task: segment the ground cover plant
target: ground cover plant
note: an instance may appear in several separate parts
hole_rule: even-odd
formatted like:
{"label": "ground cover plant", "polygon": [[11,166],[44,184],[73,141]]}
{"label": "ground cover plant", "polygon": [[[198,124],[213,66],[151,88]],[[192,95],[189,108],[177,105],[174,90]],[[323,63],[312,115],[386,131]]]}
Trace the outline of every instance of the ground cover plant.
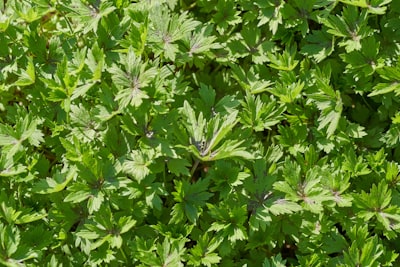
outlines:
{"label": "ground cover plant", "polygon": [[108,0],[0,0],[0,264],[6,266],[380,266],[399,266],[400,240],[400,167],[400,1],[382,0],[164,0],[152,1]]}

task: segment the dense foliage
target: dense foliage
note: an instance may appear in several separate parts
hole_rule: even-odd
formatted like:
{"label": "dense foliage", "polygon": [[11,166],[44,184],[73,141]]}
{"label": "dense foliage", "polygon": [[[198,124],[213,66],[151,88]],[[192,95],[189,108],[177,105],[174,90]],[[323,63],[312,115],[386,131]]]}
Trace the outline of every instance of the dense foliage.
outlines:
{"label": "dense foliage", "polygon": [[400,266],[400,166],[400,1],[382,0],[143,0],[0,0],[0,263],[6,266],[394,266]]}

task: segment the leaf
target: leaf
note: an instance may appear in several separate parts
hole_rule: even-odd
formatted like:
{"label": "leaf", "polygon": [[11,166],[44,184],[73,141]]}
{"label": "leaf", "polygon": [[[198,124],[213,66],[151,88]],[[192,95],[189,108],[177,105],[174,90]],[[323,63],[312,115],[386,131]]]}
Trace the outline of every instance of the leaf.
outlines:
{"label": "leaf", "polygon": [[376,70],[378,73],[384,80],[391,81],[387,83],[379,83],[373,87],[374,91],[369,94],[368,96],[372,96],[390,93],[390,92],[394,91],[397,95],[400,91],[398,91],[400,87],[398,82],[400,79],[400,61],[398,61],[396,65],[397,66],[386,66],[381,69]]}
{"label": "leaf", "polygon": [[234,3],[229,1],[218,1],[216,8],[217,12],[213,17],[213,21],[216,25],[217,23],[217,28],[216,28],[219,33],[222,34],[227,30],[229,26],[239,24],[242,20],[240,16],[239,17],[240,12],[236,10],[236,7]]}
{"label": "leaf", "polygon": [[223,240],[216,238],[210,238],[208,234],[204,233],[198,241],[195,247],[190,250],[189,262],[191,265],[202,264],[209,267],[220,262],[222,258],[218,254],[214,252],[218,247]]}
{"label": "leaf", "polygon": [[341,16],[337,15],[330,15],[326,18],[322,18],[322,23],[329,28],[327,32],[331,34],[345,39],[338,44],[345,47],[347,52],[361,49],[361,45],[360,41],[364,38],[368,36],[371,30],[367,24],[367,20],[368,12],[365,10],[359,11],[357,7],[347,5],[343,10]]}
{"label": "leaf", "polygon": [[169,170],[173,173],[178,176],[182,174],[182,175],[189,176],[190,174],[190,173],[187,167],[191,166],[190,165],[190,163],[185,159],[181,159],[177,158],[179,159],[169,159],[167,163],[168,167]]}
{"label": "leaf", "polygon": [[345,160],[343,163],[343,170],[348,171],[354,175],[356,176],[369,174],[371,172],[369,168],[368,169],[368,164],[364,162],[362,157],[356,155],[353,149],[349,149],[345,155]]}
{"label": "leaf", "polygon": [[76,136],[73,136],[73,140],[68,140],[61,137],[60,138],[60,142],[66,151],[66,153],[65,155],[67,159],[71,161],[75,161],[79,162],[82,161],[84,155],[83,155],[82,151],[84,146],[81,144]]}
{"label": "leaf", "polygon": [[281,114],[285,111],[285,106],[281,105],[277,107],[276,101],[271,98],[267,105],[265,103],[267,99],[258,97],[256,97],[253,95],[247,94],[244,101],[241,102],[245,110],[241,115],[242,121],[254,129],[254,131],[262,131],[265,129],[271,130],[271,126],[278,124],[283,118]]}
{"label": "leaf", "polygon": [[385,5],[393,1],[391,0],[374,0],[370,1],[364,0],[341,0],[339,1],[349,5],[352,5],[364,8],[367,8],[370,13],[375,14],[380,14],[380,15],[384,14],[387,8]]}
{"label": "leaf", "polygon": [[356,204],[361,207],[364,207],[368,209],[372,209],[376,211],[383,211],[391,202],[391,196],[392,192],[389,189],[387,185],[384,181],[381,181],[377,187],[374,183],[372,186],[369,194],[362,192],[361,195],[355,195]]}
{"label": "leaf", "polygon": [[190,107],[188,102],[185,101],[182,111],[187,119],[185,125],[188,132],[191,137],[190,140],[191,145],[186,149],[202,161],[212,161],[229,157],[241,157],[247,159],[251,159],[255,156],[248,152],[247,152],[245,147],[239,147],[244,141],[228,140],[220,144],[226,137],[226,136],[238,122],[237,115],[237,111],[234,111],[227,115],[221,118],[220,114],[217,114],[207,122],[203,117],[203,113],[200,113],[197,119],[196,119],[194,110]]}
{"label": "leaf", "polygon": [[86,94],[95,84],[95,82],[90,82],[83,85],[77,87],[74,91],[71,96],[71,100],[73,100]]}
{"label": "leaf", "polygon": [[28,58],[27,66],[26,70],[22,70],[20,74],[19,73],[19,78],[14,84],[14,85],[19,86],[28,86],[34,84],[36,79],[35,70],[35,69],[32,58]]}
{"label": "leaf", "polygon": [[286,199],[278,199],[269,207],[269,211],[275,216],[283,214],[289,214],[297,212],[301,210],[301,206],[293,202],[285,200]]}
{"label": "leaf", "polygon": [[180,15],[176,14],[171,14],[165,7],[161,5],[151,10],[150,15],[150,21],[151,21],[149,29],[148,42],[155,44],[155,51],[157,55],[162,54],[169,60],[174,61],[177,53],[179,49],[176,43],[178,40],[182,40],[189,33],[193,31],[196,27],[200,25],[200,22],[196,21],[189,17],[187,12],[182,12]]}
{"label": "leaf", "polygon": [[373,38],[372,36],[361,41],[362,46],[361,51],[353,51],[349,53],[343,54],[341,56],[343,60],[347,63],[346,69],[352,72],[357,72],[362,71],[368,76],[372,75],[375,71],[381,69],[384,65],[383,60],[379,54],[380,43]]}
{"label": "leaf", "polygon": [[283,52],[282,54],[267,52],[268,59],[270,62],[269,66],[272,68],[279,70],[287,71],[291,71],[296,67],[299,62],[299,61],[294,59],[296,56],[296,52],[297,48],[295,47],[287,47]]}
{"label": "leaf", "polygon": [[237,65],[233,64],[231,64],[232,73],[233,77],[240,85],[246,92],[250,92],[252,94],[256,94],[261,93],[268,90],[270,88],[269,87],[274,83],[268,80],[262,79],[257,75],[257,74],[254,68],[250,68],[248,71]]}
{"label": "leaf", "polygon": [[189,35],[188,33],[187,37],[183,41],[188,50],[188,56],[191,57],[198,56],[198,54],[201,54],[206,53],[213,49],[220,48],[219,44],[215,42],[217,38],[216,37],[211,35],[212,31],[212,27],[208,25],[199,29],[196,29],[193,33]]}
{"label": "leaf", "polygon": [[125,172],[131,175],[139,182],[143,180],[146,176],[150,174],[150,170],[149,167],[152,162],[151,159],[152,154],[149,150],[147,153],[140,151],[135,150],[137,151],[132,151],[131,153],[125,162],[124,162],[122,167]]}
{"label": "leaf", "polygon": [[14,11],[18,14],[18,16],[22,18],[25,21],[29,23],[31,23],[39,19],[41,19],[40,18],[42,14],[39,13],[37,8],[34,6],[23,3],[16,2],[15,6],[13,6]]}
{"label": "leaf", "polygon": [[307,55],[311,56],[315,59],[317,63],[322,61],[326,58],[331,55],[334,50],[334,38],[329,35],[325,30],[321,30],[317,31],[313,31],[312,34],[307,35],[305,39],[308,43],[301,47],[301,52]]}
{"label": "leaf", "polygon": [[2,246],[5,251],[7,257],[12,258],[12,256],[17,250],[18,246],[20,242],[20,233],[17,229],[13,228],[10,226],[4,226],[1,222],[0,227],[0,241]]}
{"label": "leaf", "polygon": [[15,221],[16,224],[25,224],[40,220],[48,216],[43,212],[31,212],[29,213],[22,213]]}
{"label": "leaf", "polygon": [[7,29],[11,20],[12,19],[5,14],[1,14],[0,17],[0,32],[5,32]]}
{"label": "leaf", "polygon": [[89,32],[93,30],[95,32],[97,31],[98,25],[101,19],[109,14],[114,11],[116,7],[112,6],[112,3],[108,2],[103,2],[90,5],[86,3],[82,3],[81,1],[77,1],[76,5],[72,6],[72,8],[68,6],[63,4],[62,6],[69,11],[73,11],[68,13],[69,16],[76,19],[81,22],[74,32],[80,32],[83,28],[83,34],[87,34]]}
{"label": "leaf", "polygon": [[113,65],[109,70],[112,75],[113,80],[116,85],[121,88],[116,96],[115,100],[119,100],[122,107],[126,107],[129,105],[136,107],[140,106],[142,104],[143,100],[149,98],[148,94],[144,90],[151,82],[157,73],[155,67],[147,68],[147,63],[142,62],[140,57],[136,56],[133,49],[131,47],[128,49],[128,53],[122,63],[124,64],[125,70],[120,69],[117,65]]}
{"label": "leaf", "polygon": [[120,231],[121,234],[128,232],[131,228],[135,226],[136,222],[135,220],[134,220],[130,217],[124,216],[119,219],[118,224],[119,225],[121,230]]}
{"label": "leaf", "polygon": [[48,194],[58,192],[64,190],[64,189],[68,184],[72,180],[76,178],[77,172],[76,174],[76,169],[72,167],[67,173],[63,173],[59,172],[55,174],[53,178],[49,178],[43,179],[38,182],[34,185],[33,190],[35,193],[42,194]]}
{"label": "leaf", "polygon": [[283,73],[285,74],[282,74],[282,82],[278,82],[274,88],[268,89],[269,92],[278,97],[279,97],[280,101],[284,103],[292,103],[296,101],[301,95],[301,93],[304,87],[304,82],[298,81],[296,82],[292,80],[293,76],[292,75]]}
{"label": "leaf", "polygon": [[[85,62],[93,74],[91,79],[93,84],[97,82],[101,81],[102,73],[104,69],[105,59],[104,50],[99,47],[97,43],[95,43],[92,47],[92,48],[88,50],[87,57],[85,61]],[[73,96],[75,94],[75,90],[74,92]]]}
{"label": "leaf", "polygon": [[0,158],[0,177],[9,177],[16,176],[20,174],[24,173],[27,171],[27,167],[23,165],[15,163],[14,164],[14,159],[11,157],[7,157],[7,155],[5,156]]}
{"label": "leaf", "polygon": [[191,107],[187,101],[185,101],[183,106],[182,113],[186,116],[187,120],[185,125],[187,130],[188,130],[189,135],[193,138],[192,144],[193,142],[195,146],[200,146],[202,142],[205,142],[204,138],[204,133],[206,125],[206,121],[203,117],[203,113],[201,111],[200,113],[198,117],[199,118],[196,118],[194,109]]}
{"label": "leaf", "polygon": [[270,260],[266,259],[264,261],[262,267],[282,267],[286,266],[286,260],[282,259],[282,256],[279,254],[274,257],[273,256]]}
{"label": "leaf", "polygon": [[172,193],[176,202],[177,200],[176,208],[179,204],[181,211],[179,212],[184,212],[189,221],[193,223],[197,221],[199,214],[201,210],[201,207],[205,205],[207,200],[214,194],[207,192],[209,181],[204,179],[196,182],[197,183],[190,184],[186,181],[175,181],[175,189],[176,191]]}
{"label": "leaf", "polygon": [[3,146],[14,145],[18,143],[18,139],[15,139],[14,137],[3,134],[1,134],[0,137],[0,145]]}
{"label": "leaf", "polygon": [[121,40],[121,45],[127,48],[131,45],[135,51],[135,53],[139,56],[143,54],[148,36],[149,28],[149,15],[147,10],[129,10],[129,15],[134,23],[130,29],[129,34],[124,40]]}
{"label": "leaf", "polygon": [[78,203],[83,201],[89,198],[91,194],[87,191],[74,191],[76,192],[72,192],[67,195],[64,200],[65,202],[69,202]]}
{"label": "leaf", "polygon": [[212,130],[212,136],[207,143],[208,143],[208,145],[204,152],[204,154],[209,151],[213,150],[226,136],[232,129],[236,124],[238,122],[237,117],[238,112],[236,111],[235,111],[226,116],[224,116],[223,120],[222,125],[219,125],[219,116],[215,117],[209,122],[209,126],[207,130],[207,134],[211,132],[211,131],[208,130]]}
{"label": "leaf", "polygon": [[[319,131],[327,126],[326,131],[328,138],[332,136],[338,126],[341,116],[343,109],[343,104],[340,92],[334,90],[330,85],[326,83],[326,79],[321,78],[324,74],[320,73],[316,79],[317,85],[320,92],[310,95],[319,110],[322,111],[318,119],[319,124],[318,129]],[[330,67],[326,68],[328,69],[322,70],[330,76]]]}
{"label": "leaf", "polygon": [[246,147],[240,147],[240,146],[243,142],[244,141],[230,140],[226,140],[224,143],[215,150],[206,155],[202,154],[198,155],[194,154],[203,161],[213,161],[223,159],[225,158],[236,157],[245,159],[250,160],[255,158],[254,154],[249,152]]}
{"label": "leaf", "polygon": [[[216,220],[209,227],[208,231],[213,231],[217,232],[220,237],[228,239],[231,243],[235,243],[240,240],[245,240],[248,238],[247,233],[243,225],[246,220],[246,207],[244,206],[233,205],[231,209],[227,209],[226,203],[220,203],[218,206],[207,203],[207,208],[208,206],[210,216]],[[229,223],[234,222],[236,223]]]}

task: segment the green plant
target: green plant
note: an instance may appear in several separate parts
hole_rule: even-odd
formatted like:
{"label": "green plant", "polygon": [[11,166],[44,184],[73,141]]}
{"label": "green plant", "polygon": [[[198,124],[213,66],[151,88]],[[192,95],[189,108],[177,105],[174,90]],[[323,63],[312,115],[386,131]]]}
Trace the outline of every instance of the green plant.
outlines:
{"label": "green plant", "polygon": [[141,1],[119,0],[0,0],[0,263],[6,266],[399,266],[400,198],[400,99],[400,68],[399,1],[383,0],[262,0],[179,0]]}

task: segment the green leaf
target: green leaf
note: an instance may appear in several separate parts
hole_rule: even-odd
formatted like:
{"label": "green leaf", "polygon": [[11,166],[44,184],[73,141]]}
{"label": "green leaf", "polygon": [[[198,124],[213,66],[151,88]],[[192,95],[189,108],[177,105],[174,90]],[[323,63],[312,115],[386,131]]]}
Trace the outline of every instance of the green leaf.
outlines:
{"label": "green leaf", "polygon": [[55,173],[53,178],[49,178],[43,179],[38,182],[34,185],[33,190],[35,193],[42,194],[48,194],[58,192],[64,190],[65,187],[77,176],[76,169],[72,167],[67,171],[69,172],[63,173],[59,172]]}
{"label": "green leaf", "polygon": [[368,174],[371,172],[366,162],[364,162],[363,158],[359,155],[358,158],[353,149],[348,149],[345,155],[345,159],[343,163],[342,168],[343,170],[348,171],[353,175],[355,176],[359,176]]}
{"label": "green leaf", "polygon": [[14,144],[18,143],[18,139],[14,138],[14,137],[3,134],[1,134],[0,137],[0,144],[1,146],[16,145]]}
{"label": "green leaf", "polygon": [[178,176],[182,174],[182,175],[189,176],[190,174],[190,173],[187,167],[191,166],[190,165],[190,163],[185,159],[181,159],[177,158],[179,159],[169,159],[167,163],[168,169],[173,173]]}
{"label": "green leaf", "polygon": [[7,29],[11,20],[11,18],[5,14],[1,14],[0,17],[0,32],[5,32]]}
{"label": "green leaf", "polygon": [[320,92],[311,95],[312,99],[317,106],[321,113],[318,119],[319,124],[318,129],[319,130],[326,128],[327,138],[331,137],[334,133],[338,126],[341,116],[343,109],[343,104],[340,92],[335,90],[327,83],[327,79],[329,79],[331,70],[329,64],[328,67],[317,74],[316,80],[316,84]]}
{"label": "green leaf", "polygon": [[135,220],[134,220],[130,217],[124,216],[119,219],[118,224],[120,227],[120,233],[122,234],[128,232],[131,228],[135,226],[136,222]]}
{"label": "green leaf", "polygon": [[17,251],[18,246],[20,242],[20,233],[17,228],[13,228],[10,226],[6,226],[1,223],[0,226],[0,241],[6,257],[10,257],[11,258],[13,254]]}
{"label": "green leaf", "polygon": [[237,116],[238,112],[236,110],[227,115],[223,116],[223,117],[218,113],[207,122],[205,118],[203,118],[203,113],[200,113],[196,120],[195,111],[190,107],[189,103],[185,100],[182,112],[186,117],[187,119],[185,123],[186,128],[190,136],[190,145],[186,149],[202,161],[212,161],[229,157],[241,157],[247,159],[251,159],[255,157],[251,153],[247,152],[245,147],[239,147],[244,141],[226,140],[221,144],[222,140],[226,139],[227,135],[238,122]]}
{"label": "green leaf", "polygon": [[341,46],[345,46],[347,52],[361,49],[361,40],[369,35],[371,31],[370,27],[367,24],[368,20],[367,18],[368,14],[368,10],[362,10],[360,13],[357,7],[347,5],[343,10],[341,16],[337,15],[330,15],[326,18],[322,18],[322,23],[329,28],[327,32],[338,37],[344,38],[344,40],[339,43]]}
{"label": "green leaf", "polygon": [[[305,174],[304,180],[301,179],[301,167],[296,163],[291,163],[288,158],[285,161],[285,165],[283,171],[284,181],[274,182],[273,188],[286,194],[286,199],[296,202],[301,202],[303,208],[314,213],[319,213],[323,211],[323,205],[328,202],[333,201],[327,190],[320,186],[320,183],[322,175],[321,169],[317,166],[308,170]],[[279,209],[283,209],[285,212],[285,208],[289,211],[296,211],[296,205],[290,205],[290,203],[286,205],[285,200],[279,200],[274,204],[282,204],[277,206],[277,212],[279,215]]]}
{"label": "green leaf", "polygon": [[293,202],[285,200],[286,199],[279,199],[275,201],[274,202],[269,208],[269,211],[274,215],[289,214],[297,212],[301,210],[301,206]]}
{"label": "green leaf", "polygon": [[301,48],[301,52],[305,54],[313,57],[316,61],[318,63],[322,61],[332,54],[334,50],[334,38],[328,34],[325,30],[320,30],[318,31],[313,31],[312,34],[307,35],[305,39],[307,43],[303,46]]}
{"label": "green leaf", "polygon": [[262,131],[265,129],[271,130],[271,126],[278,124],[283,118],[281,114],[285,111],[285,106],[281,105],[277,107],[276,100],[275,102],[273,98],[269,99],[268,104],[264,104],[268,100],[265,98],[255,97],[254,95],[246,94],[245,101],[241,101],[244,108],[244,112],[241,115],[243,122],[248,125],[256,131]]}
{"label": "green leaf", "polygon": [[213,21],[217,26],[217,31],[221,34],[228,30],[229,27],[240,23],[242,20],[240,16],[240,12],[239,11],[238,12],[234,3],[229,1],[224,0],[222,1],[218,1],[216,8],[217,12],[213,17]]}
{"label": "green leaf", "polygon": [[184,213],[191,223],[195,223],[200,215],[199,213],[202,211],[201,207],[205,205],[207,200],[214,194],[207,192],[208,188],[209,180],[204,179],[196,182],[197,183],[190,184],[186,181],[175,181],[175,189],[176,191],[172,193],[176,202],[177,200],[176,208],[181,210],[176,212],[184,212]]}
{"label": "green leaf", "polygon": [[112,6],[112,3],[107,1],[99,3],[91,4],[79,1],[77,1],[75,6],[70,7],[63,4],[61,5],[69,11],[68,15],[73,18],[78,20],[80,22],[75,30],[75,32],[83,31],[83,34],[86,34],[91,31],[97,32],[98,25],[101,19],[109,14],[114,11],[117,7]]}
{"label": "green leaf", "polygon": [[233,77],[240,85],[246,92],[250,92],[252,94],[256,94],[261,93],[268,90],[273,83],[271,81],[260,78],[257,72],[254,68],[250,68],[250,70],[245,70],[241,67],[239,65],[231,64],[232,73]]}
{"label": "green leaf", "polygon": [[14,84],[14,85],[19,86],[28,86],[34,84],[36,79],[35,70],[35,69],[32,58],[28,58],[27,66],[26,70],[22,70],[20,74],[19,73],[19,78]]}
{"label": "green leaf", "polygon": [[41,15],[36,7],[36,6],[31,5],[28,3],[16,2],[14,7],[13,5],[13,8],[14,10],[18,15],[21,18],[25,21],[29,23],[31,23],[39,19],[40,19]]}
{"label": "green leaf", "polygon": [[[92,47],[92,48],[88,50],[87,57],[85,61],[85,62],[93,74],[91,80],[95,83],[101,81],[102,73],[104,69],[105,59],[105,57],[103,49],[99,47],[97,43],[95,43]],[[79,94],[74,91],[74,94]],[[85,93],[81,93],[82,96]]]}
{"label": "green leaf", "polygon": [[282,267],[287,266],[286,264],[286,260],[282,259],[282,257],[279,253],[277,256],[273,257],[269,260],[270,259],[265,259],[263,263],[262,267]]}
{"label": "green leaf", "polygon": [[374,0],[370,1],[366,0],[340,0],[340,2],[350,5],[358,6],[359,7],[363,8],[367,8],[369,13],[383,15],[385,12],[387,8],[388,7],[384,6],[392,2],[392,0]]}
{"label": "green leaf", "polygon": [[40,220],[48,216],[46,214],[42,212],[32,212],[30,213],[22,213],[15,221],[16,224],[25,224]]}
{"label": "green leaf", "polygon": [[[227,209],[227,203],[220,203],[218,206],[207,203],[207,208],[208,206],[210,216],[216,220],[209,227],[208,231],[213,231],[217,232],[218,236],[224,238],[228,239],[231,243],[235,243],[240,240],[245,240],[248,238],[246,229],[243,225],[247,218],[247,214],[246,207],[244,206],[233,205],[232,208]],[[230,204],[233,204],[232,200]]]}
{"label": "green leaf", "polygon": [[122,167],[124,171],[128,174],[132,175],[138,182],[142,181],[146,176],[150,174],[150,170],[149,166],[151,165],[152,161],[151,162],[153,155],[152,151],[145,151],[147,152],[139,151],[132,151],[126,161],[124,162]]}
{"label": "green leaf", "polygon": [[[345,68],[352,72],[356,72],[363,71],[367,77],[368,76],[372,75],[375,71],[381,69],[384,65],[383,59],[379,57],[379,53],[380,43],[373,38],[372,36],[361,41],[362,47],[360,51],[353,51],[349,53],[343,54],[341,56],[344,61],[349,64]],[[370,94],[370,96],[374,94]]]}
{"label": "green leaf", "polygon": [[129,9],[129,15],[132,19],[133,24],[129,31],[129,35],[123,40],[121,40],[121,45],[127,48],[131,45],[135,51],[135,53],[139,56],[143,54],[148,36],[149,28],[149,15],[147,10],[141,10]]}
{"label": "green leaf", "polygon": [[74,191],[76,192],[72,192],[67,195],[64,200],[65,202],[69,202],[78,203],[83,201],[87,199],[91,196],[90,192],[86,191]]}
{"label": "green leaf", "polygon": [[344,253],[344,263],[349,265],[360,264],[374,266],[379,266],[378,260],[384,252],[381,244],[379,244],[377,238],[375,237],[366,238],[366,236],[362,236],[363,232],[367,232],[366,226],[364,226],[357,228],[357,226],[353,226],[351,230],[353,232],[351,235],[357,234],[357,238],[352,238],[353,241],[348,251]]}
{"label": "green leaf", "polygon": [[377,70],[377,71],[381,78],[391,82],[385,83],[379,83],[373,87],[374,91],[369,94],[368,96],[373,96],[377,95],[386,94],[394,91],[397,94],[399,94],[399,90],[400,86],[399,87],[400,73],[400,61],[398,61],[396,65],[397,66],[386,66],[382,68]]}
{"label": "green leaf", "polygon": [[153,44],[154,44],[155,48],[156,55],[163,54],[165,58],[169,60],[174,61],[179,48],[176,42],[183,39],[189,33],[193,31],[196,27],[200,25],[200,22],[196,21],[189,17],[187,12],[183,12],[180,14],[172,14],[162,5],[158,6],[158,7],[151,9],[150,16],[150,21],[151,21],[149,29],[148,41]]}
{"label": "green leaf", "polygon": [[287,73],[283,73],[282,76],[282,82],[280,82],[276,83],[275,87],[268,89],[269,92],[278,97],[279,97],[280,101],[284,103],[292,103],[296,101],[296,99],[300,98],[302,90],[303,90],[304,86],[304,82],[300,81],[297,81],[297,82],[293,80],[294,76],[290,73],[289,72]]}
{"label": "green leaf", "polygon": [[361,209],[359,216],[369,221],[372,217],[376,217],[379,223],[384,226],[387,231],[396,230],[400,228],[400,217],[398,213],[400,209],[398,207],[390,205],[392,200],[392,192],[384,181],[381,181],[377,186],[373,184],[369,193],[362,191],[361,194],[354,194],[354,201],[355,205]]}
{"label": "green leaf", "polygon": [[282,54],[278,54],[269,52],[267,52],[268,59],[270,62],[269,66],[272,68],[279,70],[287,71],[291,71],[296,67],[299,62],[298,60],[295,60],[297,47],[293,46],[294,47],[288,47],[284,50]]}
{"label": "green leaf", "polygon": [[150,98],[144,89],[151,83],[152,79],[156,76],[157,72],[156,68],[152,67],[147,69],[147,63],[141,61],[141,58],[136,56],[134,50],[130,47],[127,54],[122,62],[125,68],[125,70],[120,69],[117,65],[113,65],[109,70],[112,76],[114,82],[120,89],[115,99],[120,102],[121,107],[126,107],[130,105],[137,107],[141,105],[144,99]]}
{"label": "green leaf", "polygon": [[214,264],[218,264],[221,260],[221,258],[218,254],[214,252],[218,247],[223,240],[216,238],[210,238],[206,232],[198,241],[195,247],[191,249],[190,248],[189,264],[195,266],[201,264],[210,267]]}

